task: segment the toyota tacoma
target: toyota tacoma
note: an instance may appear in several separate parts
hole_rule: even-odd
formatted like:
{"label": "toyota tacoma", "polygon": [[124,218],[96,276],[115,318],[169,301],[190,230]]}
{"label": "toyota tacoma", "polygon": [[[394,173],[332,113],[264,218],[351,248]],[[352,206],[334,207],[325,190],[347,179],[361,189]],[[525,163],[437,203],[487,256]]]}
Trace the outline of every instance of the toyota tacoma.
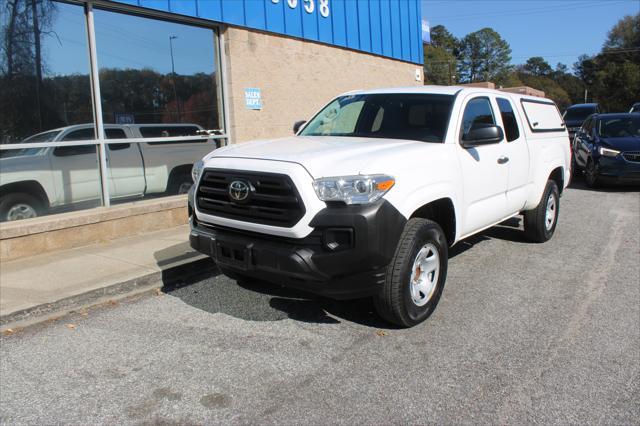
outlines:
{"label": "toyota tacoma", "polygon": [[190,241],[193,248],[212,257],[223,273],[235,279],[260,279],[338,299],[372,297],[378,314],[389,321],[406,328],[422,322],[434,311],[443,290],[447,273],[448,249],[459,241],[516,215],[524,215],[524,232],[531,242],[544,242],[553,236],[558,220],[560,196],[570,179],[570,154],[564,122],[555,104],[547,99],[478,88],[426,86],[350,92],[335,98],[306,123],[296,123],[293,137],[236,144],[214,151],[193,167],[195,185],[189,193]]}

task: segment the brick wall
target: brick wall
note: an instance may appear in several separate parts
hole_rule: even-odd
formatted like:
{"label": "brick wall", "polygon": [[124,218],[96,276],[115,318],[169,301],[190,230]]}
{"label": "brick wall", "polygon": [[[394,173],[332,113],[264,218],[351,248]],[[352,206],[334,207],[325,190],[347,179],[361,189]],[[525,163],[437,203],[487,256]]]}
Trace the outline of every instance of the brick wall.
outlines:
{"label": "brick wall", "polygon": [[[421,71],[423,66],[312,42],[243,29],[227,28],[225,32],[225,49],[227,56],[228,97],[230,109],[231,136],[234,142],[243,142],[256,138],[271,138],[291,135],[293,123],[298,120],[307,119],[336,95],[350,90],[383,87],[422,85],[422,73],[416,82],[416,69]],[[250,110],[245,107],[244,88],[260,87],[263,106],[262,110]]]}

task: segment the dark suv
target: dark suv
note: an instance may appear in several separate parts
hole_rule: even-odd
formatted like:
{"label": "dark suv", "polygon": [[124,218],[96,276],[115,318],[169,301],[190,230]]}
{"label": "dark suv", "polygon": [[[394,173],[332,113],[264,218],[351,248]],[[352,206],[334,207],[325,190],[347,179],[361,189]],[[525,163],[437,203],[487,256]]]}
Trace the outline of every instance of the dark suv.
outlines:
{"label": "dark suv", "polygon": [[636,102],[638,103],[633,104],[629,112],[632,113],[640,113],[640,102]]}
{"label": "dark suv", "polygon": [[585,103],[583,104],[576,104],[568,107],[563,116],[569,135],[570,140],[573,144],[575,134],[582,125],[585,119],[591,115],[601,112],[598,103]]}
{"label": "dark suv", "polygon": [[585,178],[588,185],[592,187],[597,185],[601,180],[608,180],[623,183],[640,184],[640,114],[634,113],[618,113],[614,114],[594,114],[587,119],[577,133],[573,145],[573,157],[576,167],[585,170]]}

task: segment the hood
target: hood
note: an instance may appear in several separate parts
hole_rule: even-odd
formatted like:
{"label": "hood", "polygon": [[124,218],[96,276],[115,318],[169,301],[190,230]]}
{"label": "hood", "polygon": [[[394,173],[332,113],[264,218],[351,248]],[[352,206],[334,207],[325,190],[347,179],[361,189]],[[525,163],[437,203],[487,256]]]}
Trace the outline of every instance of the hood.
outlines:
{"label": "hood", "polygon": [[431,145],[437,145],[423,142],[391,139],[340,137],[321,136],[295,136],[271,140],[261,140],[231,145],[214,151],[208,158],[223,157],[258,159],[291,162],[301,164],[315,178],[351,174],[384,173],[383,167],[386,159],[399,151]]}
{"label": "hood", "polygon": [[640,137],[620,137],[618,138],[600,138],[600,141],[607,146],[622,152],[635,151],[640,151]]}

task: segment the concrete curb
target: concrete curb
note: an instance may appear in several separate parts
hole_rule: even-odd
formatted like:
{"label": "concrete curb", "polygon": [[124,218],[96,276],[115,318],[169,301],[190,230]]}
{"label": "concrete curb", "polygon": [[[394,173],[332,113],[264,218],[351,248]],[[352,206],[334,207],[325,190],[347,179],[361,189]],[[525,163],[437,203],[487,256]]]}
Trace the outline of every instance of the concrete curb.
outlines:
{"label": "concrete curb", "polygon": [[85,308],[143,293],[156,291],[164,288],[173,289],[190,280],[202,275],[216,273],[217,269],[211,258],[201,258],[188,262],[160,271],[154,272],[128,280],[59,300],[55,302],[43,304],[0,316],[0,332],[9,329],[20,328],[63,316],[72,312]]}

